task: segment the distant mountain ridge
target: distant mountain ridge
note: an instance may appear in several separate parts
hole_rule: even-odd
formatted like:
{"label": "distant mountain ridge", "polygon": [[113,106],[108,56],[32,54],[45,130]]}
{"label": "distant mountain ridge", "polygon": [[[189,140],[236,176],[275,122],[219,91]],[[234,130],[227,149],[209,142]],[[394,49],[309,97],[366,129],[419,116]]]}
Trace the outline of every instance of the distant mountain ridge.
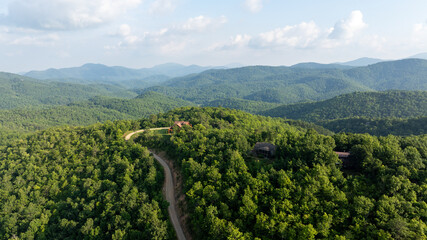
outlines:
{"label": "distant mountain ridge", "polygon": [[335,64],[347,66],[358,67],[366,66],[382,62],[387,60],[374,58],[362,57],[364,58],[359,58],[351,61],[339,63],[337,63]]}
{"label": "distant mountain ridge", "polygon": [[425,53],[421,53],[414,55],[408,58],[414,58],[423,59],[427,59],[427,52],[423,52]]}
{"label": "distant mountain ridge", "polygon": [[24,76],[30,77],[41,80],[52,80],[64,82],[85,83],[105,83],[131,87],[144,87],[151,84],[151,85],[156,84],[170,78],[182,76],[190,74],[199,73],[207,70],[217,68],[215,69],[227,68],[225,67],[217,67],[192,65],[186,66],[180,64],[170,63],[155,66],[151,68],[147,68],[135,69],[118,66],[108,66],[101,64],[88,63],[79,67],[75,67],[56,69],[51,68],[43,71],[31,71],[24,74]]}
{"label": "distant mountain ridge", "polygon": [[306,68],[290,67],[253,66],[221,70],[208,70],[201,73],[170,79],[156,86],[147,88],[141,91],[154,91],[200,104],[205,104],[214,100],[236,98],[258,101],[287,104],[299,102],[323,100],[346,93],[367,91],[404,90],[427,90],[427,60],[417,59],[406,59],[402,60],[382,62],[364,67],[357,67],[346,69],[329,68],[323,69],[316,68],[310,69]]}
{"label": "distant mountain ridge", "polygon": [[339,64],[324,64],[312,62],[308,62],[306,63],[299,63],[291,66],[292,68],[296,68],[313,69],[348,69],[353,67],[351,65]]}

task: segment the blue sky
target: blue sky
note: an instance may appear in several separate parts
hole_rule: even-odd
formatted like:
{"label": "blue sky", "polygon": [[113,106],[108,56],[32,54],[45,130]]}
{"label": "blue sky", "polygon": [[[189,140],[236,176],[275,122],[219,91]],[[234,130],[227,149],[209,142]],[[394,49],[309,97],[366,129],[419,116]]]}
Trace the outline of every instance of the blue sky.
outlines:
{"label": "blue sky", "polygon": [[326,63],[352,60],[361,57],[369,57],[387,59],[396,59],[408,57],[418,53],[427,52],[427,2],[423,0],[370,0],[347,1],[339,0],[302,0],[298,1],[278,0],[198,0],[1,0],[0,5],[0,71],[14,72],[76,66],[89,62],[140,68],[170,62],[185,64],[212,65],[224,65],[232,63],[238,63],[246,65],[290,65],[300,62],[317,62]]}

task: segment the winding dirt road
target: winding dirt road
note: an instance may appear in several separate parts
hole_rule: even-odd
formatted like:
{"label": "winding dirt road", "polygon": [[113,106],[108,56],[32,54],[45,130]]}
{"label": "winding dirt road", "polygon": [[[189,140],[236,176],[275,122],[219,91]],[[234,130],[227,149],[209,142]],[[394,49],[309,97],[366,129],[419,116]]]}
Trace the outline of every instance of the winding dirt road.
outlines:
{"label": "winding dirt road", "polygon": [[[140,129],[142,130],[138,130],[130,133],[126,135],[125,135],[124,139],[127,141],[128,140],[135,134],[140,133],[145,131],[145,129]],[[161,127],[159,128],[151,128],[146,130],[158,130],[169,129],[169,127]]]}
{"label": "winding dirt road", "polygon": [[[183,230],[178,219],[176,208],[175,196],[174,187],[171,169],[170,169],[165,160],[160,157],[151,151],[150,151],[155,159],[161,164],[164,170],[165,176],[165,182],[164,186],[165,190],[165,195],[166,199],[169,203],[168,211],[169,215],[177,236],[178,240],[186,240]],[[146,130],[139,130],[128,134],[125,136],[125,140],[129,140],[134,134],[139,133]],[[168,129],[169,127],[164,128],[153,128],[147,130],[155,130]]]}

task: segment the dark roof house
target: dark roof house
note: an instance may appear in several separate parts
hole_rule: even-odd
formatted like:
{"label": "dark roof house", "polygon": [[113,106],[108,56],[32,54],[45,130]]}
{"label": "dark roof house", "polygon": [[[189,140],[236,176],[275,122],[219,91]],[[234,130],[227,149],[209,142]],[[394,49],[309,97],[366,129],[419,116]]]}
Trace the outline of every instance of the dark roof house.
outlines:
{"label": "dark roof house", "polygon": [[350,169],[355,168],[355,161],[350,158],[351,156],[350,152],[335,152],[338,156],[338,157],[342,162],[342,164],[343,168],[347,168]]}
{"label": "dark roof house", "polygon": [[349,158],[350,154],[349,152],[335,152],[341,160]]}
{"label": "dark roof house", "polygon": [[262,155],[262,156],[270,158],[275,156],[276,150],[276,146],[273,144],[265,142],[257,142],[254,147],[252,151],[254,153],[257,155]]}

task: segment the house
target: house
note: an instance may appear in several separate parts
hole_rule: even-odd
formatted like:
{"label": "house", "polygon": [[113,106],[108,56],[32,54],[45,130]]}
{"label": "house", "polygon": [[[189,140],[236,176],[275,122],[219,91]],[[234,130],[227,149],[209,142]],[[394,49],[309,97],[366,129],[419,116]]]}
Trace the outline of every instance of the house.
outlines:
{"label": "house", "polygon": [[350,155],[351,156],[350,152],[335,152],[338,156],[339,159],[342,160],[342,166],[345,168],[354,168],[354,161],[351,161]]}
{"label": "house", "polygon": [[252,151],[253,153],[257,155],[261,155],[265,157],[270,158],[275,156],[276,149],[277,147],[273,144],[265,142],[257,142],[254,147]]}
{"label": "house", "polygon": [[176,127],[181,128],[185,125],[187,125],[191,127],[192,125],[187,121],[175,121],[173,125],[168,129],[168,133],[172,133],[173,132],[173,128]]}
{"label": "house", "polygon": [[350,157],[350,153],[348,152],[335,152],[341,160],[348,159]]}

